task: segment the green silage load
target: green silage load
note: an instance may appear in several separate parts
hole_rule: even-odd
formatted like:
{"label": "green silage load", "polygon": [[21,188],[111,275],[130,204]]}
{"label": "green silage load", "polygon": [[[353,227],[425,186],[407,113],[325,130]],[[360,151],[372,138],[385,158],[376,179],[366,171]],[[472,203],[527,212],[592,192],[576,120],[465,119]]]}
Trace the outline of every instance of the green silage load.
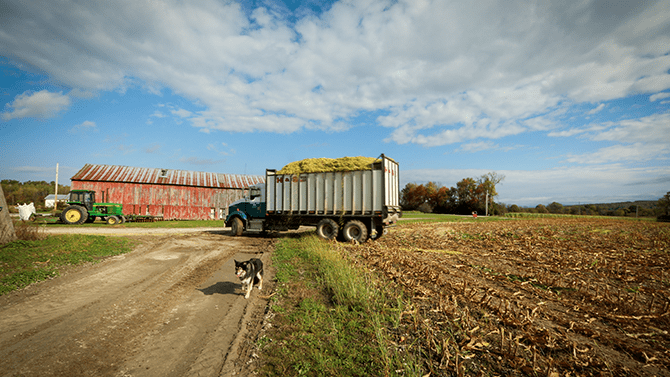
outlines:
{"label": "green silage load", "polygon": [[357,170],[372,170],[372,165],[376,158],[358,156],[360,157],[344,157],[335,159],[329,158],[318,158],[306,159],[290,163],[277,172],[277,174],[299,174],[304,173],[327,172],[352,171]]}

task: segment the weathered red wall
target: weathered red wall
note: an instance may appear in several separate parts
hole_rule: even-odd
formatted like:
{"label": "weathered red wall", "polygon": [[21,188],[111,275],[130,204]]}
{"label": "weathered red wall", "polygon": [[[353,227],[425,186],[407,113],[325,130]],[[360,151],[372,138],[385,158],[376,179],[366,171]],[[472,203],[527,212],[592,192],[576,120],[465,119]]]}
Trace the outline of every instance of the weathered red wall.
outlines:
{"label": "weathered red wall", "polygon": [[72,189],[86,189],[96,191],[96,201],[100,202],[123,203],[123,214],[128,215],[133,214],[140,215],[163,216],[164,220],[181,219],[185,220],[212,219],[212,208],[215,208],[215,218],[220,218],[225,215],[228,205],[234,201],[243,197],[244,189],[229,189],[168,185],[113,182],[87,181],[76,181],[72,180]]}

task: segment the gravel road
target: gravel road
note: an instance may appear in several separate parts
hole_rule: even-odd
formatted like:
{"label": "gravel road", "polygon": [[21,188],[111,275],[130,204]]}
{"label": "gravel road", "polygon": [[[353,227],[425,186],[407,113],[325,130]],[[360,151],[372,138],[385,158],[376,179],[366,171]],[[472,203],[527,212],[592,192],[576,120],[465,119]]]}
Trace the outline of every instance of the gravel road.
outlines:
{"label": "gravel road", "polygon": [[[261,237],[231,237],[226,229],[218,228],[169,229],[60,227],[46,230],[52,234],[74,232],[137,237],[142,242],[132,253],[108,258],[99,263],[75,268],[57,278],[30,286],[23,290],[0,297],[0,376],[223,376],[252,374],[246,365],[256,334],[262,323],[263,315],[272,286],[272,268],[269,257],[274,247],[274,239]],[[266,281],[263,291],[254,290],[249,300],[244,299],[239,281],[234,273],[234,259],[245,260],[251,257],[259,257],[264,261]]]}

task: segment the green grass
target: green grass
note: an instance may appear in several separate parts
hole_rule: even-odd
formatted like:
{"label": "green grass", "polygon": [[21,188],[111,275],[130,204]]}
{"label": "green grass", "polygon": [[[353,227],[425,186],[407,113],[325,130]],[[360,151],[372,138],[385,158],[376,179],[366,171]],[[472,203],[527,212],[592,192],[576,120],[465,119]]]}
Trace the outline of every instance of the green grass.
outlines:
{"label": "green grass", "polygon": [[121,254],[131,251],[136,242],[122,237],[110,237],[90,235],[61,235],[57,236],[50,236],[37,240],[19,240],[0,246],[0,295],[25,287],[33,283],[51,278],[59,275],[61,269],[67,266],[77,265],[89,262],[97,262],[103,257]]}
{"label": "green grass", "polygon": [[416,223],[439,222],[479,222],[500,221],[509,220],[508,218],[497,216],[479,216],[475,219],[473,216],[429,213],[424,213],[416,211],[408,211],[403,213],[402,217],[400,219],[400,223],[406,224],[407,223]]}
{"label": "green grass", "polygon": [[123,224],[115,225],[109,225],[105,222],[99,219],[93,223],[86,223],[79,225],[72,225],[60,223],[58,221],[58,217],[46,217],[38,218],[34,223],[51,227],[105,227],[148,228],[185,228],[208,227],[225,227],[224,220],[176,220],[149,222],[127,222]]}
{"label": "green grass", "polygon": [[333,375],[366,376],[418,375],[418,368],[410,355],[402,354],[390,345],[388,330],[397,325],[404,304],[401,295],[393,294],[377,284],[373,276],[354,266],[331,244],[312,235],[299,238],[287,238],[279,242],[273,257],[276,273],[278,295],[270,307],[275,316],[272,328],[259,342],[265,362],[261,370],[261,375],[272,376],[329,376]]}

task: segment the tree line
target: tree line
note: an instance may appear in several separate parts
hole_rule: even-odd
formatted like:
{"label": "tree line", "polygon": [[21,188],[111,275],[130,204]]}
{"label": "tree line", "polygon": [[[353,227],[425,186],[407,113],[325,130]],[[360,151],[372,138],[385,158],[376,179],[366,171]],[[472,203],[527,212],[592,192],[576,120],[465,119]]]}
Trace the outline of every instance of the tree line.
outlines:
{"label": "tree line", "polygon": [[[45,197],[55,192],[55,182],[35,181],[20,182],[15,180],[5,180],[0,181],[5,197],[8,206],[14,206],[26,203],[34,203],[36,208],[40,209],[44,209]],[[58,184],[58,196],[68,194],[71,187]]]}
{"label": "tree line", "polygon": [[[509,205],[493,201],[498,195],[496,187],[505,177],[496,173],[492,172],[477,178],[465,178],[457,183],[455,187],[447,188],[436,182],[429,182],[425,184],[409,183],[401,190],[400,201],[401,206],[404,211],[410,211],[414,210],[426,213],[436,213],[469,215],[475,212],[480,215],[484,215],[488,209],[488,215],[502,215],[509,213],[566,214],[573,215],[587,215],[629,217],[654,217],[670,220],[670,192],[657,201],[645,201],[575,205],[563,205],[557,202],[553,202],[547,205],[539,204],[535,207],[521,207],[515,204]],[[488,196],[488,208],[486,205]]]}
{"label": "tree line", "polygon": [[575,215],[617,216],[618,217],[650,217],[659,216],[663,210],[657,201],[649,200],[651,201],[622,202],[618,203],[599,203],[595,204],[563,205],[557,202],[553,202],[547,205],[539,204],[535,207],[520,207],[516,205],[507,206],[507,212],[514,213],[564,214]]}
{"label": "tree line", "polygon": [[448,188],[436,182],[429,182],[425,184],[408,183],[401,191],[400,202],[403,210],[416,210],[424,212],[460,214],[466,215],[475,212],[479,214],[485,214],[487,209],[489,214],[501,214],[504,209],[500,204],[495,202],[494,198],[498,195],[496,187],[505,177],[494,172],[490,172],[477,178],[465,178],[457,183],[455,187]]}

